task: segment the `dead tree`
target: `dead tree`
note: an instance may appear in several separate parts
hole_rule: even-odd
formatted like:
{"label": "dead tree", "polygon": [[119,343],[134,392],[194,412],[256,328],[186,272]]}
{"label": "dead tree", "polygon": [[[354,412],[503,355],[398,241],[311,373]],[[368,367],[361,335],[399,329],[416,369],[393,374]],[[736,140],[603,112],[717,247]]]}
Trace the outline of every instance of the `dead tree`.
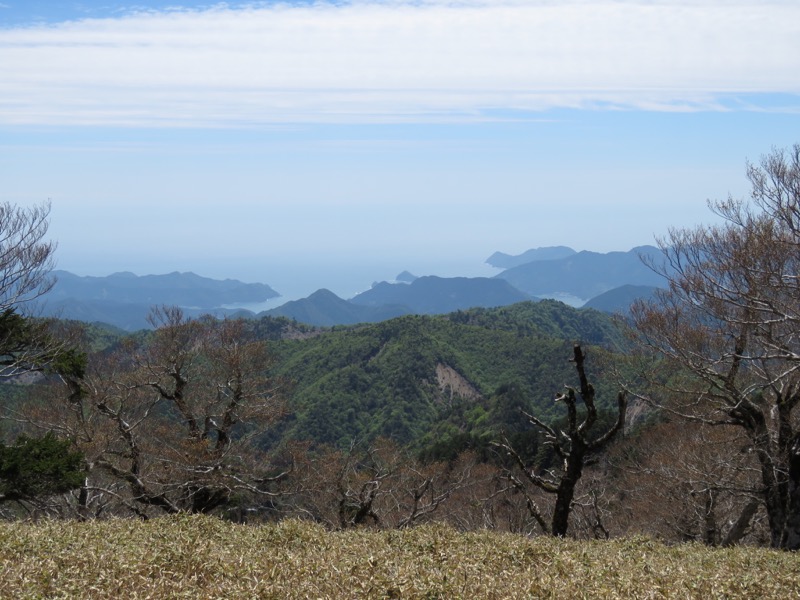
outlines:
{"label": "dead tree", "polygon": [[[566,391],[556,397],[555,401],[564,403],[567,408],[567,430],[558,430],[534,416],[522,411],[530,423],[545,435],[545,444],[551,447],[562,463],[559,471],[540,475],[535,468],[528,465],[506,439],[497,445],[511,457],[518,469],[508,469],[506,475],[513,485],[525,495],[529,512],[546,533],[559,537],[566,536],[576,487],[581,477],[588,457],[605,447],[624,426],[627,405],[626,394],[620,391],[617,400],[617,421],[606,433],[592,439],[590,433],[598,418],[594,388],[587,379],[584,364],[586,355],[577,343],[574,347],[572,362],[576,365],[580,386],[578,390],[566,385]],[[527,483],[556,497],[551,523],[548,525]],[[579,422],[578,396],[584,405],[586,410],[583,420]],[[522,479],[516,472],[522,473]]]}

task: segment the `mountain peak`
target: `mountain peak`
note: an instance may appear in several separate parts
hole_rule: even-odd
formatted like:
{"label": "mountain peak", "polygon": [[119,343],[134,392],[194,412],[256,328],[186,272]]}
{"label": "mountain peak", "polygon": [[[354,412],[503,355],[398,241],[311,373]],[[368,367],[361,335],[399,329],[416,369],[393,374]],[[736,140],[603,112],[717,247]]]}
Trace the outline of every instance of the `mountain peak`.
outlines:
{"label": "mountain peak", "polygon": [[395,279],[398,282],[406,283],[410,283],[419,278],[406,270],[404,271],[397,275]]}
{"label": "mountain peak", "polygon": [[320,288],[307,297],[309,298],[307,299],[322,300],[320,299],[343,300],[333,292],[325,288]]}

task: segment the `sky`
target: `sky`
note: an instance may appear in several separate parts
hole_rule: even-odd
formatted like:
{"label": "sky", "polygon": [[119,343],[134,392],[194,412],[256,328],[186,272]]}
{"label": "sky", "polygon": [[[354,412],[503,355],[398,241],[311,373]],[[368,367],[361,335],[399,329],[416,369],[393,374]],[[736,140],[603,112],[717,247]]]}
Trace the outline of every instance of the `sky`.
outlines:
{"label": "sky", "polygon": [[209,277],[268,283],[289,300],[325,287],[346,298],[406,269],[417,275],[490,276],[499,272],[483,262],[496,250],[516,255],[530,248],[557,245],[608,253],[654,243],[670,229],[715,222],[706,200],[748,196],[745,166],[775,148],[800,143],[800,3],[795,0],[366,0],[258,2],[0,0],[0,201],[25,206],[51,202],[51,237],[58,242],[57,267],[82,275],[190,271]]}

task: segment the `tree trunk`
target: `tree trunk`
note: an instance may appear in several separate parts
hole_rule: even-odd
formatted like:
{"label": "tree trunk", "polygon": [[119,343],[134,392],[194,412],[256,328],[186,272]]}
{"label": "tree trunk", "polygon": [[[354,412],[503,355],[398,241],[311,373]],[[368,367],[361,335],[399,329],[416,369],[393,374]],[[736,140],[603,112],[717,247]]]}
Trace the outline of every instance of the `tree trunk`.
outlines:
{"label": "tree trunk", "polygon": [[750,422],[745,428],[751,440],[759,462],[764,501],[770,532],[770,547],[775,548],[783,548],[786,528],[787,488],[785,480],[781,480],[778,475],[785,463],[776,457],[776,453],[770,442],[770,436],[766,423],[766,419],[762,411],[753,411],[750,415]]}
{"label": "tree trunk", "polygon": [[790,449],[789,458],[789,465],[788,498],[786,515],[785,520],[785,532],[783,542],[783,548],[794,551],[800,550],[800,433],[796,434]]}
{"label": "tree trunk", "polygon": [[573,446],[569,455],[566,472],[559,483],[552,521],[551,534],[557,537],[564,537],[567,533],[575,488],[581,477],[587,447],[578,440],[573,440]]}
{"label": "tree trunk", "polygon": [[743,538],[750,526],[752,519],[756,513],[761,503],[759,499],[753,499],[747,504],[738,518],[728,532],[722,544],[726,547],[735,545]]}
{"label": "tree trunk", "polygon": [[717,546],[718,533],[717,529],[715,503],[716,505],[716,494],[711,490],[707,490],[706,494],[704,510],[704,520],[703,543],[709,546]]}
{"label": "tree trunk", "polygon": [[80,489],[77,503],[78,519],[80,521],[85,521],[90,518],[90,514],[88,506],[89,491],[88,490],[89,481],[86,477],[83,484]]}

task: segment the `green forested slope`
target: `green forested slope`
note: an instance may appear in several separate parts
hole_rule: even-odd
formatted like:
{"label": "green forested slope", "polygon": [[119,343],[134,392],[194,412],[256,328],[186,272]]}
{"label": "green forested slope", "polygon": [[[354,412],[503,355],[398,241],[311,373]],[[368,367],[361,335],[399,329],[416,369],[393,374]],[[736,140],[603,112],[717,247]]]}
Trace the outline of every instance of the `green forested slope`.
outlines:
{"label": "green forested slope", "polygon": [[532,335],[549,336],[589,345],[598,345],[617,348],[624,345],[623,337],[612,319],[596,310],[577,309],[555,300],[544,300],[536,302],[524,302],[508,306],[489,309],[479,308],[451,313],[447,318],[453,322],[475,325],[490,329],[498,329],[515,332],[521,335]]}
{"label": "green forested slope", "polygon": [[[561,391],[565,383],[574,384],[574,370],[568,361],[573,343],[614,345],[620,336],[607,316],[591,311],[581,311],[557,302],[525,303],[509,307],[463,311],[446,316],[407,316],[372,325],[333,329],[310,339],[281,341],[273,347],[277,355],[276,374],[292,379],[291,414],[269,440],[288,437],[338,445],[383,436],[420,447],[461,437],[462,441],[519,428],[519,405],[551,419],[559,418],[561,407],[551,402],[555,393]],[[590,349],[590,362],[602,397],[609,387],[602,375],[603,349]]]}

